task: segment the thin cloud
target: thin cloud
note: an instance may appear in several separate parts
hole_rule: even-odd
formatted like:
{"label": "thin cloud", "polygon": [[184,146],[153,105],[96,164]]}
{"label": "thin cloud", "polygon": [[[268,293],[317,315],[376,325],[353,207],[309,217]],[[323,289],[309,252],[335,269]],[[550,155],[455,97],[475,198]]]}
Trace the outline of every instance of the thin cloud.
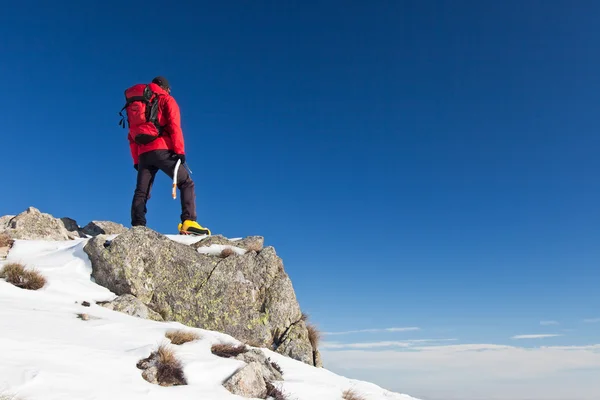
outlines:
{"label": "thin cloud", "polygon": [[562,336],[564,335],[560,334],[530,334],[528,335],[516,335],[511,338],[512,339],[535,339],[546,338]]}
{"label": "thin cloud", "polygon": [[559,321],[549,320],[547,321],[540,321],[540,325],[545,326],[555,325],[559,325]]}
{"label": "thin cloud", "polygon": [[324,363],[330,371],[374,383],[396,392],[409,394],[421,398],[453,400],[476,399],[496,400],[538,398],[549,400],[562,400],[567,399],[590,400],[600,399],[600,380],[594,378],[600,368],[600,344],[581,346],[543,346],[532,348],[494,344],[459,344],[461,345],[420,346],[390,349],[349,349],[345,350],[323,349],[321,353]]}
{"label": "thin cloud", "polygon": [[400,332],[417,331],[421,329],[418,327],[391,327],[393,328],[373,329],[368,329],[356,330],[337,332],[324,332],[323,335],[345,335],[357,333],[370,333],[393,332]]}
{"label": "thin cloud", "polygon": [[589,319],[584,319],[584,322],[587,323],[598,323],[600,322],[600,318],[591,318]]}
{"label": "thin cloud", "polygon": [[418,340],[396,341],[363,342],[357,343],[324,342],[319,346],[324,349],[369,349],[391,347],[396,347],[405,348],[414,346],[418,344],[427,343],[436,343],[448,341],[454,341],[458,339],[416,339]]}

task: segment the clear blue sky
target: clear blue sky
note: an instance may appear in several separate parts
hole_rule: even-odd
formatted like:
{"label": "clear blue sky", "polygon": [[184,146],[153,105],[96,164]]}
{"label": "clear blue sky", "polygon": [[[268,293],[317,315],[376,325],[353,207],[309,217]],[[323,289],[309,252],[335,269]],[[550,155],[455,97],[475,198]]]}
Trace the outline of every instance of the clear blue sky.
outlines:
{"label": "clear blue sky", "polygon": [[[188,160],[196,183],[199,222],[228,237],[263,235],[280,253],[303,306],[324,331],[416,326],[420,332],[339,336],[348,341],[396,340],[435,337],[457,338],[459,343],[515,344],[509,337],[520,334],[565,334],[542,342],[548,345],[598,344],[600,325],[582,322],[600,316],[600,229],[600,123],[600,3],[593,1],[468,1],[188,2],[184,5],[164,2],[18,2],[5,6],[0,16],[0,64],[2,132],[2,188],[0,215],[18,213],[31,205],[57,216],[70,216],[83,225],[94,218],[128,224],[135,179],[124,130],[117,126],[124,88],[162,74],[171,81],[172,93],[180,105]],[[180,208],[170,197],[170,184],[165,175],[158,177],[149,206],[148,226],[164,233],[175,233]],[[540,326],[542,320],[557,320],[561,325]]]}

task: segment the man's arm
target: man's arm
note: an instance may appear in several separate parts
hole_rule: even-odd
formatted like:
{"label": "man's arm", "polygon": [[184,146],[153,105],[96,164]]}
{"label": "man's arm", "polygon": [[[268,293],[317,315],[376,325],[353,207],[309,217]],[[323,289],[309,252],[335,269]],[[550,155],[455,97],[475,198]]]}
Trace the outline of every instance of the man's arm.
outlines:
{"label": "man's arm", "polygon": [[164,128],[170,136],[172,141],[175,153],[183,155],[185,154],[184,140],[181,125],[180,109],[177,103],[173,97],[169,96],[166,100],[165,105],[165,110],[167,123]]}

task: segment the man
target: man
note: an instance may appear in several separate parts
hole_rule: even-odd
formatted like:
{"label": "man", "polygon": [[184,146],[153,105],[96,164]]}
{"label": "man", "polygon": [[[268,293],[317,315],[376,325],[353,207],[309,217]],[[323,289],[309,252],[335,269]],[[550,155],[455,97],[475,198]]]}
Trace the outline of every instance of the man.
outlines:
{"label": "man", "polygon": [[179,105],[171,95],[171,88],[166,78],[159,76],[153,79],[149,87],[157,96],[157,116],[155,124],[160,135],[144,144],[133,139],[131,131],[131,118],[129,118],[130,126],[130,133],[128,137],[134,168],[138,171],[137,182],[133,198],[131,212],[132,226],[146,226],[146,206],[156,174],[160,170],[166,174],[172,179],[177,161],[181,159],[181,166],[178,170],[177,179],[177,185],[181,195],[181,222],[178,226],[179,232],[183,234],[205,234],[210,235],[210,230],[199,225],[196,221],[195,191],[194,182],[183,165],[186,161],[183,134],[181,129]]}

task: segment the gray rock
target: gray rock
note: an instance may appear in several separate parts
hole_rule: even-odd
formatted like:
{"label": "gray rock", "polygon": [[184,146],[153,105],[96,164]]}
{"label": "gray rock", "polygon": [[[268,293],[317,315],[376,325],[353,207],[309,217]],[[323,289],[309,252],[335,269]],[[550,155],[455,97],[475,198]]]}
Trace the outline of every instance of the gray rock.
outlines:
{"label": "gray rock", "polygon": [[[4,232],[14,239],[25,240],[68,240],[72,237],[61,220],[55,218],[51,215],[46,213],[42,213],[37,209],[30,206],[27,210],[9,219],[4,228]],[[3,221],[8,220],[4,216]]]}
{"label": "gray rock", "polygon": [[262,369],[260,364],[253,362],[241,368],[223,383],[223,386],[233,394],[249,398],[266,398],[267,391],[265,380],[262,375]]}
{"label": "gray rock", "polygon": [[314,365],[318,368],[323,368],[323,364],[321,355],[319,350],[317,349],[315,350],[314,351]]}
{"label": "gray rock", "polygon": [[154,384],[158,384],[158,368],[155,366],[150,366],[149,368],[145,369],[142,373],[142,377],[147,381],[150,383]]}
{"label": "gray rock", "polygon": [[254,251],[258,252],[262,250],[264,246],[264,237],[260,236],[250,236],[237,241],[230,241],[233,245],[249,251]]}
{"label": "gray rock", "polygon": [[164,321],[160,314],[150,309],[142,302],[134,296],[130,294],[125,294],[109,302],[105,302],[97,303],[101,306],[111,310],[122,312],[129,315],[141,318],[159,321]]}
{"label": "gray rock", "polygon": [[75,220],[67,217],[62,217],[64,218],[60,218],[60,220],[63,224],[68,233],[69,238],[72,239],[85,238],[86,236],[81,230],[79,226]]}
{"label": "gray rock", "polygon": [[84,249],[92,262],[92,276],[95,281],[118,295],[131,294],[167,320],[177,321],[186,325],[226,333],[243,342],[251,342],[254,346],[267,347],[313,366],[313,353],[292,284],[283,267],[283,263],[271,246],[259,252],[249,252],[243,255],[223,259],[200,254],[191,246],[176,242],[146,227],[134,227],[108,243],[106,235],[100,235],[89,240]]}
{"label": "gray rock", "polygon": [[112,235],[121,234],[126,232],[129,230],[124,226],[115,222],[107,221],[92,221],[85,226],[82,230],[85,235],[95,236],[103,234],[108,235]]}
{"label": "gray rock", "polygon": [[267,358],[262,351],[256,349],[252,349],[235,357],[237,359],[243,361],[248,364],[255,363],[261,366],[261,374],[266,382],[272,381],[283,380],[283,377],[280,372],[275,369]]}
{"label": "gray rock", "polygon": [[15,215],[7,215],[0,217],[0,232],[2,232],[7,229],[9,222],[14,216]]}
{"label": "gray rock", "polygon": [[286,354],[292,358],[299,360],[311,365],[314,365],[314,359],[313,348],[308,338],[308,332],[304,321],[298,321],[289,327],[289,329],[281,335],[279,341],[277,343],[276,351],[282,354]]}
{"label": "gray rock", "polygon": [[235,240],[231,241],[221,235],[213,235],[199,241],[191,245],[193,248],[197,249],[201,247],[208,247],[212,245],[227,245],[237,247],[245,250],[258,252],[262,250],[264,245],[264,238],[260,236],[252,236],[244,238],[240,240]]}

